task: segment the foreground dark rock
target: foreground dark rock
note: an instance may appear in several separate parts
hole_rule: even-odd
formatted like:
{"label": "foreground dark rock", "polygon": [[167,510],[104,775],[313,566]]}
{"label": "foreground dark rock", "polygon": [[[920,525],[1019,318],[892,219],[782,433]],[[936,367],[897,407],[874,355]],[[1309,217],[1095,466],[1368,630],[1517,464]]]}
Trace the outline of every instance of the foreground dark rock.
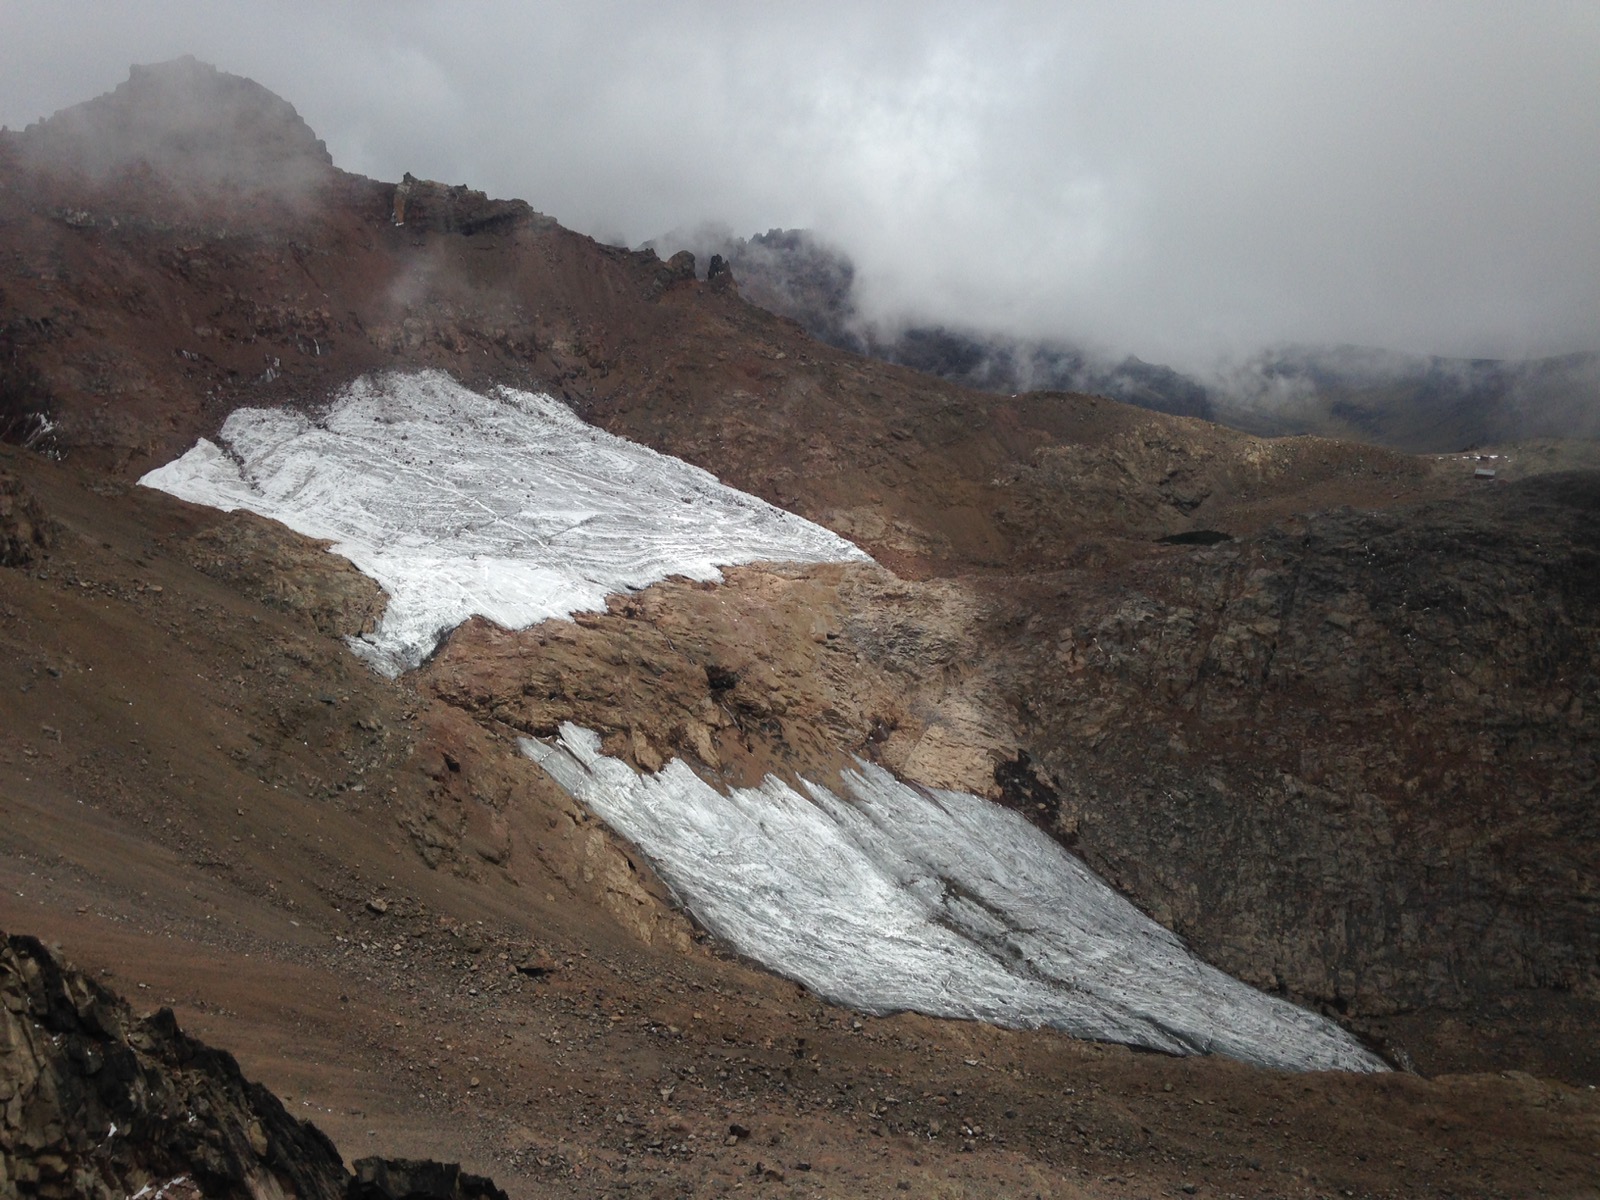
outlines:
{"label": "foreground dark rock", "polygon": [[459,1165],[425,1160],[388,1160],[367,1157],[354,1163],[355,1175],[348,1190],[348,1200],[507,1200],[506,1194],[489,1179],[462,1171]]}
{"label": "foreground dark rock", "polygon": [[269,1090],[244,1078],[233,1056],[185,1036],[169,1008],[141,1020],[119,997],[65,966],[33,937],[11,935],[0,942],[0,1197],[122,1197],[149,1193],[210,1198],[296,1196],[303,1200],[433,1198],[440,1200],[504,1200],[493,1184],[449,1164],[364,1159],[350,1177],[334,1144],[312,1124],[293,1118]]}

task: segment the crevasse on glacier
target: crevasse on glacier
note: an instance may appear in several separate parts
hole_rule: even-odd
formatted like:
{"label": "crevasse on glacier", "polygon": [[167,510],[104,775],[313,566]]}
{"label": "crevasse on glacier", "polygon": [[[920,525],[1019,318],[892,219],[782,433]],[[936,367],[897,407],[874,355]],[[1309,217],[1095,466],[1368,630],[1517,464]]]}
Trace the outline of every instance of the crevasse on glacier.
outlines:
{"label": "crevasse on glacier", "polygon": [[390,602],[376,632],[352,645],[375,668],[392,676],[423,661],[444,634],[475,614],[512,629],[603,607],[607,594],[644,587],[676,574],[703,581],[720,579],[719,566],[763,560],[798,562],[866,560],[864,552],[826,529],[721,483],[711,473],[591,427],[550,396],[499,388],[491,396],[472,392],[440,372],[365,377],[349,387],[319,420],[289,410],[239,409],[224,422],[217,445],[204,439],[181,458],[144,476],[139,482],[191,501],[230,511],[241,508],[275,519],[300,533],[324,539],[386,590]]}
{"label": "crevasse on glacier", "polygon": [[568,723],[554,744],[523,738],[522,751],[646,855],[683,905],[730,947],[834,1001],[877,1014],[903,1010],[1024,1027],[1052,1027],[1086,1038],[1121,1042],[1179,1054],[1218,1053],[1262,1066],[1298,1070],[1383,1070],[1383,1064],[1331,1021],[1237,981],[1193,957],[1176,936],[1142,914],[1076,859],[1016,814],[971,794],[911,787],[877,766],[861,763],[843,774],[843,795],[806,781],[804,795],[770,775],[759,787],[721,793],[676,759],[653,777],[600,753],[597,735]]}

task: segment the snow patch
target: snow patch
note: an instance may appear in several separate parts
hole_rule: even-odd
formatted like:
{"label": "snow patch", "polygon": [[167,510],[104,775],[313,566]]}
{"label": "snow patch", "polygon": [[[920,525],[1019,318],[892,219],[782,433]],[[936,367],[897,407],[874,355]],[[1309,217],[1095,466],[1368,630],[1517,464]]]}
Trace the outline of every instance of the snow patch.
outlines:
{"label": "snow patch", "polygon": [[866,561],[866,554],[831,531],[722,484],[707,471],[588,426],[551,396],[500,388],[488,395],[472,392],[439,371],[358,379],[319,419],[286,410],[238,409],[223,423],[218,444],[203,439],[181,458],[144,476],[139,483],[222,510],[246,509],[323,540],[384,587],[391,600],[376,632],[351,644],[375,669],[392,676],[421,663],[445,633],[475,614],[512,629],[603,607],[607,595],[648,586],[675,574],[702,581],[720,580],[719,566],[758,561]]}
{"label": "snow patch", "polygon": [[1277,1069],[1379,1071],[1385,1066],[1334,1023],[1257,991],[1196,959],[1176,936],[1141,913],[1070,854],[1018,815],[971,794],[911,787],[877,766],[860,762],[842,777],[844,796],[807,781],[802,794],[771,775],[758,787],[721,793],[676,759],[652,777],[601,753],[598,735],[567,723],[554,744],[521,738],[522,751],[646,855],[679,900],[701,923],[737,951],[837,1002],[875,1014],[906,1010],[1017,1027],[1052,1027],[1086,1038],[1124,1043],[1177,1054],[1214,1053]]}

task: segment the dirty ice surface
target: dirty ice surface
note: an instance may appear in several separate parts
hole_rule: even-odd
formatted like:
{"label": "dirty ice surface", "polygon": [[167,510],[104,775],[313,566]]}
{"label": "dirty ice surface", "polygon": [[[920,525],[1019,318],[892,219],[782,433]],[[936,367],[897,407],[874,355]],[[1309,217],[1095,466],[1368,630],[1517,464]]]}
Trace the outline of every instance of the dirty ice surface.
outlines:
{"label": "dirty ice surface", "polygon": [[1142,914],[1080,862],[1018,815],[971,794],[910,787],[877,766],[861,763],[843,775],[843,796],[806,781],[803,795],[770,775],[760,787],[719,792],[677,759],[651,777],[600,753],[598,735],[567,723],[554,744],[522,738],[522,751],[644,853],[687,910],[734,949],[832,1000],[873,1014],[905,1010],[1020,1027],[1053,1027],[1078,1036],[1182,1054],[1215,1053],[1278,1069],[1377,1071],[1386,1068],[1335,1024],[1285,1001],[1270,997],[1195,959],[1176,936]]}
{"label": "dirty ice surface", "polygon": [[377,631],[351,644],[376,669],[393,676],[422,662],[446,632],[476,614],[511,629],[604,606],[605,596],[680,575],[697,580],[720,580],[718,566],[757,561],[817,562],[867,559],[857,547],[817,525],[724,485],[702,469],[593,428],[551,397],[501,388],[487,395],[470,391],[439,371],[358,379],[321,417],[284,410],[240,409],[225,420],[217,444],[203,439],[181,458],[144,476],[140,483],[221,510],[246,509],[323,540],[383,586],[390,600]]}

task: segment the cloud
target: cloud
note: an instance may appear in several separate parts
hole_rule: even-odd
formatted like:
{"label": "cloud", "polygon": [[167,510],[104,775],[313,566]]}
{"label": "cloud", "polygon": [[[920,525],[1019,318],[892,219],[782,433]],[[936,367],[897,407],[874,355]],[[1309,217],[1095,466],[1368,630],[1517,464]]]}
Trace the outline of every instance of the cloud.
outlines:
{"label": "cloud", "polygon": [[15,127],[116,85],[130,64],[190,53],[265,84],[294,103],[344,167],[392,180],[405,171],[520,197],[583,232],[634,242],[713,219],[746,234],[777,226],[814,227],[855,258],[865,308],[882,317],[904,313],[1027,334],[1066,336],[1183,365],[1277,341],[1356,342],[1443,354],[1514,354],[1600,348],[1600,104],[1600,9],[1588,3],[1146,3],[1142,4],[732,3],[365,4],[148,2],[135,6],[64,0],[43,6],[0,0],[0,120]]}

